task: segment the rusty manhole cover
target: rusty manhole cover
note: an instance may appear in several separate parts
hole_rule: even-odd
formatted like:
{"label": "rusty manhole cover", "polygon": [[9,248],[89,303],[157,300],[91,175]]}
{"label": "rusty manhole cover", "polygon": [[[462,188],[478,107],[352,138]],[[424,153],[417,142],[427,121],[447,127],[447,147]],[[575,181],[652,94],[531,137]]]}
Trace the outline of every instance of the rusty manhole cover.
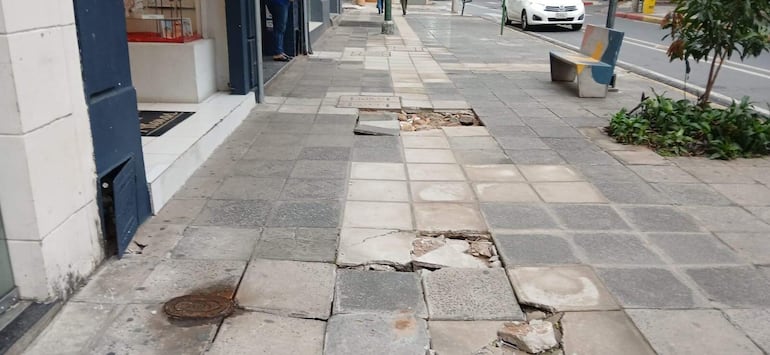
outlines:
{"label": "rusty manhole cover", "polygon": [[226,317],[233,313],[235,307],[234,303],[231,299],[219,296],[211,295],[186,295],[171,299],[164,306],[164,311],[170,318],[180,320],[200,320]]}

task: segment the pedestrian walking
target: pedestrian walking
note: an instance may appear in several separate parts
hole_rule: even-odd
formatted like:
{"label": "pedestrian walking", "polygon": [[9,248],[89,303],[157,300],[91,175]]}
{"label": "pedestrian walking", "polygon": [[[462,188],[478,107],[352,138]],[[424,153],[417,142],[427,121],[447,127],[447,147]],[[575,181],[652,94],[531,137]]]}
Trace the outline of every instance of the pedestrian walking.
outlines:
{"label": "pedestrian walking", "polygon": [[404,16],[406,15],[407,11],[407,4],[408,0],[400,0],[400,3],[402,7],[402,12]]}
{"label": "pedestrian walking", "polygon": [[377,0],[377,4],[376,4],[378,12],[378,14],[382,14],[384,11],[384,0]]}

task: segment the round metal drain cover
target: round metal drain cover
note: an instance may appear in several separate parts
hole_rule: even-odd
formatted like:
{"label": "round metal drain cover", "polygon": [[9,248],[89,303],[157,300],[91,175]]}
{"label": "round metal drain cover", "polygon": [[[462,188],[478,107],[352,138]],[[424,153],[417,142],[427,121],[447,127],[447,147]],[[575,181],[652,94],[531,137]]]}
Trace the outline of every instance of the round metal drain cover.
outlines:
{"label": "round metal drain cover", "polygon": [[231,299],[219,296],[209,295],[185,295],[170,300],[164,306],[164,311],[171,319],[188,320],[198,320],[219,318],[228,316],[234,312],[234,304]]}

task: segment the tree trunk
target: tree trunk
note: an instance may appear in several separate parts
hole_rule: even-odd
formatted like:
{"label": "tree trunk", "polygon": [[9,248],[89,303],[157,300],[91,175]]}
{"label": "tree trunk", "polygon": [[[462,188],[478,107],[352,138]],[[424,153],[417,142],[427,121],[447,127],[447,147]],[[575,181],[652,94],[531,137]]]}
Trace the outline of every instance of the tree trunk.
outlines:
{"label": "tree trunk", "polygon": [[[705,108],[708,104],[709,100],[713,87],[715,83],[717,71],[717,60],[720,59],[723,61],[721,54],[715,53],[713,56],[712,62],[710,68],[706,87],[704,92],[699,99],[698,105]],[[721,67],[721,63],[720,61],[719,67]]]}

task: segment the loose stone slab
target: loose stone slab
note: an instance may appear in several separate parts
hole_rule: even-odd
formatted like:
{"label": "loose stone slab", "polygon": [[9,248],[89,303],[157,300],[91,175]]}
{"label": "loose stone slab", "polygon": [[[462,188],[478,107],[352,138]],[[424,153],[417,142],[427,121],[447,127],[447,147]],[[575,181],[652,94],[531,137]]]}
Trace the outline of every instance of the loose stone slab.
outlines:
{"label": "loose stone slab", "polygon": [[495,349],[492,345],[497,339],[497,332],[502,326],[504,322],[498,321],[429,321],[428,325],[431,338],[431,347],[437,354],[446,355],[488,354],[478,351],[487,346],[491,349]]}
{"label": "loose stone slab", "polygon": [[430,316],[430,320],[524,320],[524,315],[520,308],[503,270],[499,269],[466,269],[448,268],[431,272],[423,277],[423,283]]}
{"label": "loose stone slab", "polygon": [[681,354],[685,355],[722,354],[763,354],[747,337],[735,328],[719,311],[711,310],[627,310],[628,314],[656,351],[660,354]]}
{"label": "loose stone slab", "polygon": [[521,267],[508,270],[511,282],[521,303],[558,312],[567,311],[608,310],[620,309],[617,304],[601,282],[596,276],[590,267],[584,266],[556,266],[552,267]]}
{"label": "loose stone slab", "polygon": [[332,301],[336,267],[332,264],[258,259],[251,262],[243,277],[236,298],[240,306],[247,309],[300,318],[328,319],[330,312],[330,305]]}
{"label": "loose stone slab", "polygon": [[419,318],[427,318],[427,310],[424,299],[419,274],[407,272],[366,271],[356,270],[340,270],[337,274],[333,312],[334,314],[369,313],[381,314],[386,313],[412,314]]}
{"label": "loose stone slab", "polygon": [[[567,312],[562,319],[563,338],[562,339],[564,354],[613,354],[636,355],[651,355],[656,354],[625,314],[621,311],[607,311],[603,312]],[[679,354],[677,351],[671,354]]]}
{"label": "loose stone slab", "polygon": [[89,349],[88,353],[106,354],[110,353],[117,354],[125,353],[157,355],[168,354],[199,354],[203,352],[215,335],[217,327],[216,323],[197,325],[181,328],[177,325],[171,324],[159,304],[129,304],[99,338],[93,349]]}
{"label": "loose stone slab", "polygon": [[246,352],[253,354],[263,354],[267,355],[288,353],[301,354],[321,354],[323,350],[325,326],[324,321],[291,318],[256,312],[243,312],[245,313],[226,318],[215,340],[207,354],[218,354],[225,355]]}
{"label": "loose stone slab", "polygon": [[390,355],[394,354],[413,355],[424,355],[429,347],[429,337],[427,331],[427,322],[407,313],[402,314],[342,314],[333,316],[327,324],[326,341],[324,351],[324,355],[358,355],[362,354],[377,355]]}
{"label": "loose stone slab", "polygon": [[407,265],[411,260],[412,243],[416,238],[415,233],[411,232],[403,232],[396,230],[349,228],[343,228],[340,234],[339,253],[337,260],[337,264],[341,266],[352,266],[372,263],[394,265]]}
{"label": "loose stone slab", "polygon": [[394,112],[369,112],[365,111],[359,113],[358,118],[358,122],[379,121],[398,121],[398,114]]}
{"label": "loose stone slab", "polygon": [[401,109],[401,101],[399,96],[368,96],[356,95],[358,96],[342,95],[339,99],[337,107],[379,109]]}
{"label": "loose stone slab", "polygon": [[400,135],[400,125],[398,121],[367,121],[363,122],[359,122],[354,129],[354,133],[358,134],[371,135],[398,136]]}

